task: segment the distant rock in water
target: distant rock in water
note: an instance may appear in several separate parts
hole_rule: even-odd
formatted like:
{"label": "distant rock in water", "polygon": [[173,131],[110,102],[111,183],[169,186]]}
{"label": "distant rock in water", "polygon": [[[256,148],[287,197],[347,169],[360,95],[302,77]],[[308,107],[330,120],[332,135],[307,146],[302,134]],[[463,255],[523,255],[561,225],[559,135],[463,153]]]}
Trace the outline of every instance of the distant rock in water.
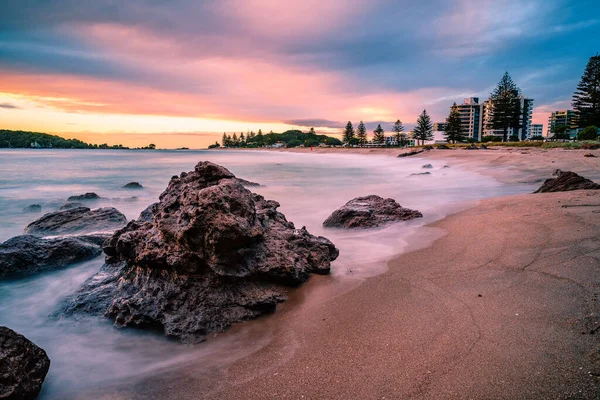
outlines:
{"label": "distant rock in water", "polygon": [[136,182],[130,182],[123,186],[123,188],[128,189],[142,189],[144,188],[140,183]]}
{"label": "distant rock in water", "polygon": [[66,203],[59,208],[59,210],[67,210],[79,207],[84,207],[83,203],[73,202],[69,202],[67,203]]}
{"label": "distant rock in water", "polygon": [[23,212],[28,213],[37,213],[41,212],[42,208],[43,207],[39,204],[33,204],[28,206],[23,209]]}
{"label": "distant rock in water", "polygon": [[553,175],[558,176],[555,178],[551,178],[546,180],[539,189],[538,189],[533,193],[559,192],[577,190],[600,190],[600,185],[573,172],[567,171],[556,170]]}
{"label": "distant rock in water", "polygon": [[0,279],[11,278],[18,278],[33,275],[41,272],[63,268],[71,264],[93,258],[102,253],[101,244],[103,240],[99,237],[79,238],[72,237],[52,239],[45,239],[30,235],[21,235],[10,239],[0,245]]}
{"label": "distant rock in water", "polygon": [[287,286],[296,286],[306,281],[312,273],[329,274],[331,261],[337,258],[339,252],[328,239],[311,235],[305,228],[297,229],[277,210],[279,204],[249,191],[225,168],[209,162],[199,162],[194,171],[173,177],[157,203],[150,206],[134,221],[115,233],[105,245],[106,263],[98,274],[87,281],[66,303],[60,313],[68,315],[97,314],[112,319],[117,327],[159,328],[167,335],[189,343],[201,340],[209,333],[226,329],[233,323],[254,318],[274,311],[277,303],[286,300]]}
{"label": "distant rock in water", "polygon": [[410,220],[424,216],[418,211],[404,208],[394,200],[390,198],[386,199],[375,195],[370,196],[360,197],[351,200],[342,207],[331,214],[323,223],[324,227],[353,228],[372,228],[394,222]]}
{"label": "distant rock in water", "polygon": [[35,399],[41,391],[42,385],[50,366],[50,361],[45,351],[23,336],[12,330],[4,326],[0,326],[0,399],[31,400]]}
{"label": "distant rock in water", "polygon": [[433,168],[432,164],[426,164],[421,167],[425,169],[429,169]]}
{"label": "distant rock in water", "polygon": [[412,151],[404,153],[399,154],[397,157],[399,158],[411,156],[419,154],[424,152],[424,150],[421,150],[417,151]]}
{"label": "distant rock in water", "polygon": [[420,173],[413,173],[409,175],[411,176],[416,176],[427,175],[431,175],[431,172],[424,172]]}
{"label": "distant rock in water", "polygon": [[239,178],[236,179],[244,186],[247,187],[259,187],[262,186],[258,183],[254,182]]}
{"label": "distant rock in water", "polygon": [[74,201],[83,201],[96,200],[101,199],[101,197],[95,193],[91,192],[80,195],[71,196],[67,199],[69,202]]}
{"label": "distant rock in water", "polygon": [[87,233],[101,231],[109,231],[121,228],[126,225],[126,217],[113,207],[100,208],[92,210],[86,207],[78,207],[46,214],[40,218],[30,223],[25,229],[25,233],[42,236],[72,234],[75,233]]}

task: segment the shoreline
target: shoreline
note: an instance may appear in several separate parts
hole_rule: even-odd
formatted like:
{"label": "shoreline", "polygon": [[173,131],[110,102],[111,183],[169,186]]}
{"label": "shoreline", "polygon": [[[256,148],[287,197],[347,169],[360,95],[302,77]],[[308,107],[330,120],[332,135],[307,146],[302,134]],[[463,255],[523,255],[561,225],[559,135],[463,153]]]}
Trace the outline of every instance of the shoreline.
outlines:
{"label": "shoreline", "polygon": [[[157,381],[155,377],[135,385],[127,396],[171,398],[297,398],[501,398],[595,397],[599,394],[600,346],[596,336],[588,334],[600,323],[596,294],[600,289],[600,244],[596,237],[600,226],[600,208],[586,206],[565,208],[561,205],[600,204],[600,191],[576,191],[567,193],[529,194],[487,199],[426,226],[447,232],[424,249],[410,249],[388,262],[388,270],[345,288],[338,280],[338,294],[322,295],[337,282],[331,277],[314,277],[280,306],[275,314],[234,327],[225,337],[240,331],[257,329],[256,336],[269,335],[269,343],[238,360],[208,370],[192,363],[166,372],[167,377]],[[490,164],[483,156],[466,151],[464,156],[443,151],[425,154],[423,160],[449,160],[470,170],[487,171],[486,176],[503,177],[504,183],[516,183],[525,178],[544,180],[544,174],[560,166],[597,181],[600,170],[591,171],[598,159],[583,160],[570,151],[568,156],[557,155],[548,160],[542,152],[527,159],[521,154],[497,154]],[[506,173],[506,162],[515,160],[513,168],[526,167],[523,173]]]}

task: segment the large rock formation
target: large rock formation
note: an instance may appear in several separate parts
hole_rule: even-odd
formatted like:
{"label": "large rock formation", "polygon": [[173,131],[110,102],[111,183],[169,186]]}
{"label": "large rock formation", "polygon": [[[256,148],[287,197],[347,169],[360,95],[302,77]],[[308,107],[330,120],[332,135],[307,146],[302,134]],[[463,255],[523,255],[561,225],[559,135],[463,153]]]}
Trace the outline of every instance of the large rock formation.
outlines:
{"label": "large rock formation", "polygon": [[587,189],[585,190],[600,190],[600,185],[573,172],[557,170],[553,175],[558,176],[555,178],[551,178],[546,180],[539,189],[538,189],[533,193],[558,192]]}
{"label": "large rock formation", "polygon": [[102,238],[94,236],[77,238],[72,237],[53,239],[45,239],[30,235],[22,235],[10,239],[0,245],[0,279],[22,277],[32,275],[40,272],[62,268],[73,263],[87,260],[101,254],[102,250],[101,246]]}
{"label": "large rock formation", "polygon": [[25,229],[25,233],[41,236],[70,234],[77,233],[87,233],[100,231],[115,230],[123,227],[126,223],[126,217],[113,207],[100,208],[92,210],[86,207],[76,207],[70,209],[62,210],[46,214],[29,224]]}
{"label": "large rock formation", "polygon": [[98,200],[102,198],[94,192],[88,192],[86,193],[81,195],[77,195],[71,196],[66,200],[70,201],[81,201]]}
{"label": "large rock formation", "polygon": [[402,221],[418,218],[424,216],[418,211],[404,208],[391,198],[385,199],[375,195],[360,197],[351,200],[342,207],[331,214],[322,224],[326,227],[353,228],[371,228],[376,227],[393,222]]}
{"label": "large rock formation", "polygon": [[29,400],[33,400],[38,396],[50,365],[50,361],[45,351],[40,348],[23,336],[4,326],[0,326],[0,399]]}
{"label": "large rock formation", "polygon": [[192,172],[173,177],[157,203],[147,208],[138,219],[115,233],[105,245],[106,263],[100,272],[85,283],[67,302],[62,311],[67,314],[82,313],[98,313],[114,320],[116,327],[148,327],[163,330],[165,334],[189,342],[202,340],[207,333],[226,329],[233,323],[274,311],[277,303],[286,299],[286,286],[294,286],[306,281],[311,273],[326,274],[330,269],[330,264],[338,255],[338,251],[329,240],[309,234],[305,228],[297,229],[277,209],[279,205],[247,190],[227,169],[209,162],[200,162]]}

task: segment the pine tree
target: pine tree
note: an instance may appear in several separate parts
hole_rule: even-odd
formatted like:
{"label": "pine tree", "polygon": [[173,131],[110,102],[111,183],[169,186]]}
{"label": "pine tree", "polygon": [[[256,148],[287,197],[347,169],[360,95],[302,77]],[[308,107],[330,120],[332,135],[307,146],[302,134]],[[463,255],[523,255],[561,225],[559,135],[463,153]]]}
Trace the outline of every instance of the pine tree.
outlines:
{"label": "pine tree", "polygon": [[380,124],[378,124],[377,128],[373,131],[374,135],[373,142],[381,144],[383,144],[385,140],[384,131]]}
{"label": "pine tree", "polygon": [[578,127],[583,128],[588,126],[592,126],[600,127],[600,55],[597,54],[589,59],[581,79],[573,96],[572,106],[579,114],[579,122]]}
{"label": "pine tree", "polygon": [[264,136],[261,129],[260,128],[255,138],[255,143],[260,147],[264,146]]}
{"label": "pine tree", "polygon": [[359,145],[363,145],[366,144],[367,140],[367,133],[366,128],[362,120],[360,122],[357,128],[357,137]]}
{"label": "pine tree", "polygon": [[399,146],[403,145],[405,140],[406,135],[402,132],[404,132],[404,128],[402,122],[398,119],[395,123],[392,129],[394,133],[394,137],[398,145]]}
{"label": "pine tree", "polygon": [[507,71],[504,75],[490,96],[490,101],[488,106],[491,107],[491,117],[487,125],[487,129],[500,129],[503,133],[503,140],[507,142],[509,129],[512,128],[515,135],[521,127],[520,120],[521,109],[520,102],[521,91],[512,80]]}
{"label": "pine tree", "polygon": [[240,143],[243,147],[246,143],[246,140],[243,132],[241,132],[240,137]]}
{"label": "pine tree", "polygon": [[465,136],[462,131],[462,127],[457,105],[458,104],[454,103],[446,120],[446,125],[444,135],[447,141],[452,143],[461,142],[465,140]]}
{"label": "pine tree", "polygon": [[417,123],[414,129],[414,133],[413,137],[417,140],[421,140],[421,145],[427,140],[434,140],[433,130],[433,126],[430,118],[425,109],[422,113],[418,118]]}
{"label": "pine tree", "polygon": [[227,136],[225,132],[224,131],[222,138],[222,146],[225,147],[226,147],[228,142],[227,141]]}
{"label": "pine tree", "polygon": [[316,133],[313,127],[311,127],[308,133],[310,135],[314,135],[312,136],[316,135]]}
{"label": "pine tree", "polygon": [[342,141],[347,144],[348,144],[352,141],[353,137],[354,139],[355,131],[351,122],[349,120],[344,129]]}

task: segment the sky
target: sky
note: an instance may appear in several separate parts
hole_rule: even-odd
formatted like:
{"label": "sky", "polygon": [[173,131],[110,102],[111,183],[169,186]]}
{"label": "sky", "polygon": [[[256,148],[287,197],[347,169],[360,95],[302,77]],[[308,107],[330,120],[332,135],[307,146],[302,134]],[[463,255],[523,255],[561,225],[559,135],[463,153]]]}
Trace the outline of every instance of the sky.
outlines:
{"label": "sky", "polygon": [[159,147],[203,147],[221,138],[223,132],[274,131],[315,128],[319,133],[340,134],[345,121],[364,121],[371,132],[380,122],[387,131],[398,118],[410,129],[424,108],[436,123],[444,120],[452,103],[474,95],[486,99],[506,70],[526,96],[535,99],[533,122],[546,125],[549,112],[569,108],[573,92],[589,58],[600,51],[600,2],[596,0],[480,0],[476,1],[456,0],[213,0],[93,0],[1,0],[0,5],[0,129],[18,129],[61,134],[91,142],[140,146],[155,142]]}

